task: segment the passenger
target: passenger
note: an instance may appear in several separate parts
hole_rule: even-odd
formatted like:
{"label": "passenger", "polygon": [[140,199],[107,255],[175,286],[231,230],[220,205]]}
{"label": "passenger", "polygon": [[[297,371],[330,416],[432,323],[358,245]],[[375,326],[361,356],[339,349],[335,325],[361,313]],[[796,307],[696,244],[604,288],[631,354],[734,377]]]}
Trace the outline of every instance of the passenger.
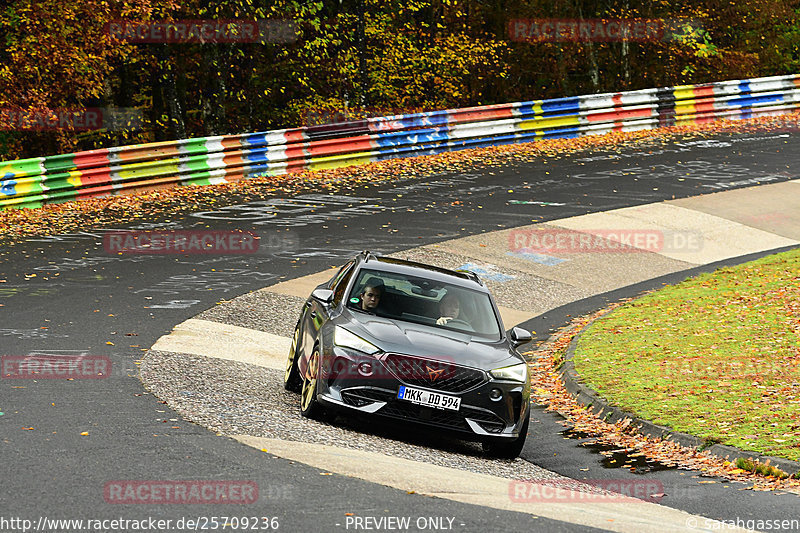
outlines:
{"label": "passenger", "polygon": [[441,316],[436,321],[436,325],[444,325],[454,319],[464,319],[460,317],[460,309],[461,307],[459,298],[453,293],[446,293],[439,302],[439,311]]}
{"label": "passenger", "polygon": [[370,312],[375,312],[375,311],[379,304],[382,296],[385,291],[385,286],[381,281],[373,278],[369,280],[365,286],[364,286],[360,295],[361,303],[361,309]]}

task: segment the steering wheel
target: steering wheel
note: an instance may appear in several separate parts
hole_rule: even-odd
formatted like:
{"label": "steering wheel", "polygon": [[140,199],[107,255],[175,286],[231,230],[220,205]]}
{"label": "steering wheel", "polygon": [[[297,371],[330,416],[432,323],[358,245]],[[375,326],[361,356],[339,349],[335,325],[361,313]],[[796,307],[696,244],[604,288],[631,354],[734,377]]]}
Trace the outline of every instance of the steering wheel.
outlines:
{"label": "steering wheel", "polygon": [[456,319],[452,319],[446,323],[446,325],[451,326],[460,326],[464,328],[466,328],[470,330],[474,330],[473,329],[470,323],[464,320],[455,318]]}

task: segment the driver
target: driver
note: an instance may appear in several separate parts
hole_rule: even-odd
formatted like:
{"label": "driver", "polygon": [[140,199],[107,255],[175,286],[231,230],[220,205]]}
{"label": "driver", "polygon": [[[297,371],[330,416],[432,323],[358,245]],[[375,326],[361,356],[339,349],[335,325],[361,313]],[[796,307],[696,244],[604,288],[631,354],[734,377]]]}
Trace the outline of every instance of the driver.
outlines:
{"label": "driver", "polygon": [[439,302],[439,311],[441,316],[436,321],[436,325],[444,325],[454,319],[460,318],[460,309],[461,307],[459,298],[453,293],[446,293]]}
{"label": "driver", "polygon": [[383,295],[385,288],[381,281],[373,278],[369,280],[362,290],[360,295],[361,303],[361,309],[370,312],[375,312],[376,309],[380,302],[381,296]]}

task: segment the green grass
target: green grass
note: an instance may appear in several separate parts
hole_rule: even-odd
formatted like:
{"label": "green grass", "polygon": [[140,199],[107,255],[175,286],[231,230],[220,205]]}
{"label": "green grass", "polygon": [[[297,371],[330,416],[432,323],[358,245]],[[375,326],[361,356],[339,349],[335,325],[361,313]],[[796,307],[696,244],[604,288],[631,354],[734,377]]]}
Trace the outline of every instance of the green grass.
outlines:
{"label": "green grass", "polygon": [[574,360],[576,369],[587,384],[616,405],[652,421],[711,441],[796,460],[800,459],[800,250],[794,250],[749,263],[699,276],[642,297],[595,321],[579,340]]}

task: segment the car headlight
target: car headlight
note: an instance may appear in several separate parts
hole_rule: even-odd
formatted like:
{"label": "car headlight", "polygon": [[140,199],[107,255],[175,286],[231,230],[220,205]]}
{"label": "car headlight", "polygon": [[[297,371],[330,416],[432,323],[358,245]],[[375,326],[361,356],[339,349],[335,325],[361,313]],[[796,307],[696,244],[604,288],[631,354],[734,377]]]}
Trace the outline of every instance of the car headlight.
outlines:
{"label": "car headlight", "polygon": [[373,354],[379,352],[379,348],[358,336],[340,326],[336,326],[334,330],[334,344],[338,346],[344,347],[368,354]]}
{"label": "car headlight", "polygon": [[493,377],[497,379],[514,381],[524,383],[527,381],[527,364],[523,363],[492,370],[489,372]]}

